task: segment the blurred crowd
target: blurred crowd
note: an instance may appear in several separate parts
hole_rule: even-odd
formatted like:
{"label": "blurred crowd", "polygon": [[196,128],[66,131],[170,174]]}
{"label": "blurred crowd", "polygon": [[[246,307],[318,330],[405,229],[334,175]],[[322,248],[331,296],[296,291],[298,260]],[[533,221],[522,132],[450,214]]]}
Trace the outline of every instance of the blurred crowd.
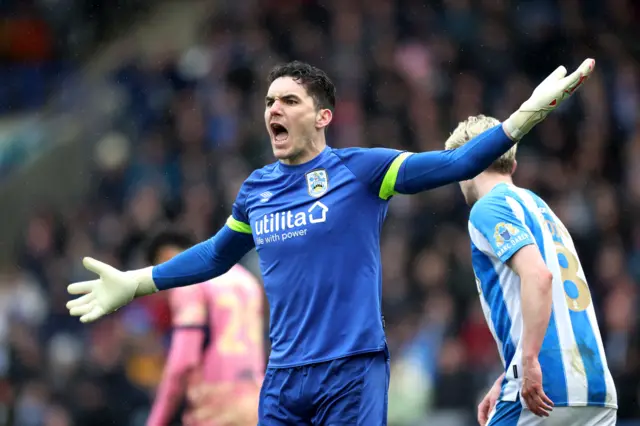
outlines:
{"label": "blurred crowd", "polygon": [[[142,425],[161,373],[169,335],[169,315],[163,293],[142,299],[93,326],[82,326],[66,312],[68,282],[89,278],[79,260],[88,254],[120,268],[144,267],[141,251],[148,233],[171,223],[205,239],[214,233],[228,215],[237,190],[252,169],[273,161],[262,117],[267,73],[274,64],[296,58],[328,70],[338,88],[338,101],[328,140],[333,147],[380,146],[416,151],[440,149],[457,122],[480,112],[504,119],[528,97],[534,86],[561,63],[572,70],[586,57],[597,58],[597,71],[583,89],[521,142],[515,183],[533,190],[546,199],[573,234],[593,296],[609,362],[618,388],[620,425],[640,424],[640,366],[638,285],[640,278],[640,172],[640,38],[637,29],[640,7],[631,0],[434,0],[257,0],[220,1],[218,11],[202,30],[200,42],[182,51],[167,51],[146,61],[134,51],[109,78],[120,101],[118,117],[110,124],[110,132],[95,142],[91,192],[79,209],[64,215],[42,206],[34,210],[14,267],[0,281],[0,426]],[[388,420],[392,426],[474,425],[476,403],[501,370],[497,349],[482,315],[471,268],[466,222],[468,210],[455,184],[423,194],[393,198],[382,241],[384,308],[393,363]],[[257,272],[253,253],[244,262]]]}
{"label": "blurred crowd", "polygon": [[64,80],[81,66],[82,62],[103,42],[129,26],[135,18],[145,11],[149,3],[145,0],[2,0],[0,4],[0,82],[0,114],[30,111],[45,105],[47,99]]}

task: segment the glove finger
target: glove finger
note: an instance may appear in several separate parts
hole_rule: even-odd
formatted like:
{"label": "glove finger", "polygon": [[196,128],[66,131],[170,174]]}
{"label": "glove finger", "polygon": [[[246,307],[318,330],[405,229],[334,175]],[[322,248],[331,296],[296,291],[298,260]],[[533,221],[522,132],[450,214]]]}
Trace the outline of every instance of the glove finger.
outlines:
{"label": "glove finger", "polygon": [[94,296],[93,293],[89,293],[82,296],[67,302],[66,307],[69,309],[79,306],[88,304],[89,303],[94,300]]}
{"label": "glove finger", "polygon": [[92,311],[94,307],[94,303],[92,302],[88,302],[88,303],[70,308],[69,312],[71,316],[82,316],[87,314]]}
{"label": "glove finger", "polygon": [[584,60],[578,68],[573,74],[578,74],[578,73],[586,76],[590,76],[594,70],[595,68],[595,60],[591,58],[589,58]]}
{"label": "glove finger", "polygon": [[567,70],[564,66],[560,66],[554,70],[543,82],[544,83],[552,81],[557,81],[561,79],[566,76]]}
{"label": "glove finger", "polygon": [[563,90],[567,91],[571,94],[579,87],[589,78],[593,71],[595,67],[595,60],[591,59],[586,59],[573,73],[566,77],[562,80]]}
{"label": "glove finger", "polygon": [[99,306],[94,304],[90,312],[80,317],[80,321],[83,323],[90,323],[95,321],[100,318],[104,315],[104,313],[103,309]]}
{"label": "glove finger", "polygon": [[86,281],[74,283],[70,284],[67,288],[68,293],[74,295],[85,294],[90,293],[93,289],[101,280],[92,280],[90,281]]}
{"label": "glove finger", "polygon": [[113,268],[105,263],[99,261],[90,257],[84,257],[83,260],[83,264],[85,268],[101,276],[106,273],[112,270]]}

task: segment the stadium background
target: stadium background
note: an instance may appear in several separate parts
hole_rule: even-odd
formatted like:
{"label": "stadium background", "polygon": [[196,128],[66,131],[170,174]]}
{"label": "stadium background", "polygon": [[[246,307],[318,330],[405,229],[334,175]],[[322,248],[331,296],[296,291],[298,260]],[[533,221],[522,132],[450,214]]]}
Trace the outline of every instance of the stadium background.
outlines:
{"label": "stadium background", "polygon": [[[328,70],[338,88],[337,114],[327,138],[332,146],[383,146],[416,151],[439,149],[456,122],[481,111],[504,119],[547,73],[561,63],[571,69],[587,56],[597,58],[597,72],[584,88],[521,143],[516,183],[537,190],[556,210],[575,237],[595,301],[611,369],[618,387],[620,425],[640,424],[640,356],[638,342],[638,285],[640,278],[640,67],[639,5],[631,0],[395,0],[254,0],[187,1],[9,0],[0,4],[0,236],[0,426],[142,425],[160,375],[167,342],[168,314],[162,295],[145,298],[92,326],[82,326],[65,312],[66,283],[88,277],[79,262],[86,253],[126,269],[141,266],[140,245],[148,231],[171,221],[205,239],[214,232],[226,217],[237,189],[251,169],[273,161],[262,121],[264,77],[272,65],[297,57]],[[389,416],[391,425],[474,425],[476,403],[500,370],[495,345],[481,315],[471,269],[466,224],[467,209],[455,185],[417,196],[393,199],[382,243],[384,267],[384,306],[393,358]],[[248,254],[246,264],[255,270],[255,258]]]}

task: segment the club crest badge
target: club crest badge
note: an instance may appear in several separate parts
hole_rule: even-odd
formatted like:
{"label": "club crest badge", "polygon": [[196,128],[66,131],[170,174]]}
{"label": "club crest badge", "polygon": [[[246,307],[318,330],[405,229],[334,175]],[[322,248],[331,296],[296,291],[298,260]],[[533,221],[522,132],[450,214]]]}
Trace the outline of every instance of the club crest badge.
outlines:
{"label": "club crest badge", "polygon": [[517,228],[510,224],[504,222],[500,222],[495,226],[494,235],[494,239],[497,247],[502,247],[505,243],[510,241],[512,237],[516,236],[519,232]]}
{"label": "club crest badge", "polygon": [[328,188],[328,178],[327,173],[325,169],[319,169],[308,172],[305,176],[307,184],[308,192],[312,197],[319,197],[323,195],[327,192]]}

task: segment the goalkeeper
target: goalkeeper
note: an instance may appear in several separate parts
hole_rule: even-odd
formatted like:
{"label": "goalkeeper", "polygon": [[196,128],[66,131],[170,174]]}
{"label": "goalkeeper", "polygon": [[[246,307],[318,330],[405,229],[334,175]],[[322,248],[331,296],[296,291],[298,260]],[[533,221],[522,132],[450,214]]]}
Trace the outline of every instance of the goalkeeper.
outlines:
{"label": "goalkeeper", "polygon": [[334,149],[326,145],[325,131],[332,121],[336,89],[324,71],[297,61],[274,68],[270,74],[264,114],[273,152],[278,161],[253,172],[241,186],[226,225],[216,235],[158,266],[123,272],[91,258],[84,258],[84,266],[98,275],[97,279],[68,285],[69,293],[82,296],[68,303],[69,312],[85,323],[94,321],[137,298],[157,291],[199,283],[225,273],[250,250],[256,247],[270,310],[270,337],[272,346],[259,403],[259,425],[327,425],[332,424],[385,425],[389,371],[389,359],[381,310],[381,287],[380,234],[389,201],[394,194],[413,194],[476,176],[510,148],[580,86],[593,70],[594,61],[588,58],[569,77],[564,67],[557,68],[509,118],[454,150],[412,153],[380,148],[368,149],[358,148]]}

